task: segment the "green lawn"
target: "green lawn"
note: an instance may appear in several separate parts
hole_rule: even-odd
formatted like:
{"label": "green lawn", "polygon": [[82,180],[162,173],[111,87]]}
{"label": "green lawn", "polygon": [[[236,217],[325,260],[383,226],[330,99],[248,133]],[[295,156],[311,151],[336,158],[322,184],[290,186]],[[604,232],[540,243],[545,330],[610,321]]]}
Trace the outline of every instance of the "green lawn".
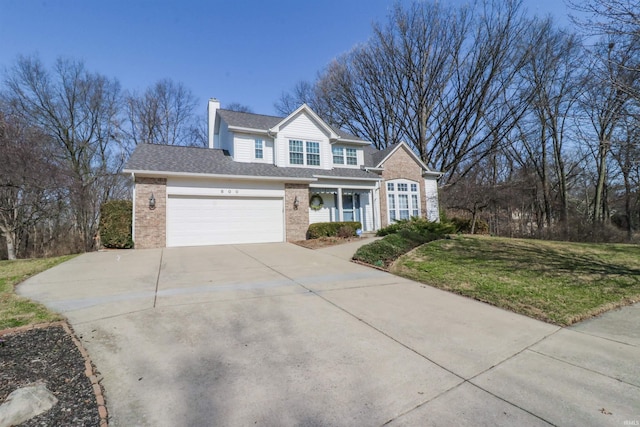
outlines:
{"label": "green lawn", "polygon": [[472,236],[456,236],[450,239],[434,241],[420,247],[398,259],[391,268],[393,273],[443,289],[474,298],[503,308],[558,325],[568,325],[616,307],[640,301],[640,246],[620,244],[589,244]]}
{"label": "green lawn", "polygon": [[14,289],[17,284],[28,278],[74,257],[75,255],[51,258],[9,261],[0,261],[0,330],[13,327],[61,320],[60,316],[47,310],[44,306],[21,297],[15,294]]}

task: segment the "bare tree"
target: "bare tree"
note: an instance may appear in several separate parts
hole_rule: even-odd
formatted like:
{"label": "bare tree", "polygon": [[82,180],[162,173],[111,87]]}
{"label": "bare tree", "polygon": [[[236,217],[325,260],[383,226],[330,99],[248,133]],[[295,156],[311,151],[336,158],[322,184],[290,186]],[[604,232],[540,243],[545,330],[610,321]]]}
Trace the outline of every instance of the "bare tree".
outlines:
{"label": "bare tree", "polygon": [[169,79],[163,79],[148,88],[141,94],[132,93],[126,97],[126,108],[129,121],[129,136],[136,145],[141,143],[179,145],[200,145],[200,141],[195,136],[200,131],[194,112],[197,102],[192,92],[181,83],[176,83]]}
{"label": "bare tree", "polygon": [[626,45],[616,45],[615,39],[609,37],[600,41],[597,46],[598,52],[593,58],[593,63],[589,69],[588,80],[582,100],[582,110],[593,131],[593,135],[585,135],[584,139],[595,163],[596,179],[592,210],[592,218],[596,224],[604,221],[607,217],[608,208],[607,204],[606,191],[609,176],[608,169],[612,139],[617,128],[622,122],[627,113],[626,108],[634,98],[632,88],[637,87],[640,80],[640,74],[627,64],[636,64],[638,60],[638,51],[633,47]]}
{"label": "bare tree", "polygon": [[49,137],[38,130],[23,123],[16,117],[5,111],[0,111],[0,150],[2,157],[0,164],[0,232],[5,238],[8,257],[11,261],[18,256],[23,241],[34,227],[57,215],[59,211],[56,206],[63,193],[59,190],[62,185],[60,171],[52,152]]}
{"label": "bare tree", "polygon": [[330,109],[331,122],[373,142],[376,147],[382,148],[406,139],[423,158],[427,157],[428,145],[434,143],[436,137],[431,129],[437,121],[437,110],[450,85],[450,80],[455,70],[455,60],[465,39],[469,21],[468,10],[462,9],[446,8],[434,3],[415,3],[405,9],[398,3],[389,17],[387,25],[376,24],[373,28],[373,35],[368,43],[356,47],[349,53],[338,58],[329,65],[316,84],[316,93]]}
{"label": "bare tree", "polygon": [[640,139],[640,127],[638,121],[640,117],[636,114],[626,116],[625,120],[620,124],[619,129],[612,141],[611,154],[613,159],[622,179],[624,220],[621,225],[625,227],[628,240],[631,241],[633,237],[634,225],[638,225],[640,221],[640,209],[638,209],[638,205],[640,193],[638,190],[640,183],[640,146],[637,144]]}
{"label": "bare tree", "polygon": [[581,1],[569,1],[568,4],[580,14],[572,16],[573,22],[583,28],[589,33],[593,35],[625,35],[637,37],[640,36],[640,1],[636,0],[585,0]]}
{"label": "bare tree", "polygon": [[498,0],[481,4],[482,9],[474,19],[471,8],[442,7],[439,3],[419,2],[406,7],[397,3],[386,25],[374,25],[373,34],[369,41],[333,61],[320,76],[313,90],[304,85],[302,95],[313,94],[325,108],[323,112],[328,121],[372,142],[380,149],[403,140],[409,143],[426,163],[445,172],[443,183],[454,177],[461,178],[484,156],[489,155],[512,129],[526,109],[528,99],[523,95],[525,88],[519,87],[518,71],[529,54],[529,46],[521,37],[528,24],[521,14],[519,1],[514,0]]}
{"label": "bare tree", "polygon": [[75,250],[90,250],[94,247],[100,204],[110,198],[119,179],[118,172],[124,160],[124,152],[118,141],[118,117],[120,102],[120,88],[118,82],[86,70],[82,62],[58,58],[51,71],[45,69],[40,60],[34,57],[21,57],[7,75],[5,82],[6,91],[5,96],[16,114],[49,138],[56,147],[51,151],[67,178],[66,192],[73,214],[74,228],[81,244]]}
{"label": "bare tree", "polygon": [[579,98],[584,81],[583,60],[584,52],[577,36],[556,29],[550,19],[534,22],[528,30],[528,39],[531,40],[532,52],[521,71],[522,78],[531,87],[532,97],[527,113],[517,124],[513,144],[509,147],[520,166],[529,165],[536,171],[540,184],[544,225],[550,227],[554,216],[553,199],[559,198],[559,220],[566,232],[569,208],[568,195],[568,175],[566,139],[569,139],[576,104]]}
{"label": "bare tree", "polygon": [[238,112],[249,113],[253,113],[253,110],[249,106],[236,102],[232,102],[225,106],[225,109]]}

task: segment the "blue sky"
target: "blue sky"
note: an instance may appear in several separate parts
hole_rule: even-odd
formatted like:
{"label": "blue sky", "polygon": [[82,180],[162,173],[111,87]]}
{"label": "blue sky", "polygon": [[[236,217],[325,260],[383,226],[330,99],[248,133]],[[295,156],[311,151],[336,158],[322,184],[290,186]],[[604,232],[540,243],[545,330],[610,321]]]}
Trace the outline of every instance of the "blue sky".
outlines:
{"label": "blue sky", "polygon": [[[395,0],[326,0],[318,1],[212,0],[208,1],[68,0],[0,0],[0,69],[11,67],[18,55],[37,54],[49,66],[59,55],[84,60],[88,69],[118,79],[124,89],[141,91],[158,80],[167,77],[184,84],[199,98],[203,115],[206,108],[206,100],[211,97],[219,98],[224,105],[235,101],[250,106],[255,113],[274,114],[273,103],[300,80],[313,80],[317,73],[334,58],[369,37],[372,22],[385,20]],[[567,24],[567,8],[562,0],[524,0],[524,7],[532,14],[551,15],[560,23]],[[464,0],[448,0],[460,5]]]}

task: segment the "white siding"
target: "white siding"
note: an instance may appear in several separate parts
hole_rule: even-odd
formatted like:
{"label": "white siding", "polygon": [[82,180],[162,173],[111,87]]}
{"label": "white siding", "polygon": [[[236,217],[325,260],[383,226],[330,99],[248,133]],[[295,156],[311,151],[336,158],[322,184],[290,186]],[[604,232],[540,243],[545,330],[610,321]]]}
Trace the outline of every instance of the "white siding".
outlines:
{"label": "white siding", "polygon": [[[288,156],[289,152],[289,139],[297,139],[305,141],[315,141],[320,143],[320,169],[332,169],[331,152],[328,134],[313,120],[305,113],[302,112],[280,127],[277,140],[278,146],[278,166],[307,167],[303,165],[290,165]],[[316,165],[311,167],[318,168]]]}
{"label": "white siding", "polygon": [[264,139],[265,142],[264,147],[264,162],[266,163],[273,164],[274,162],[274,143],[273,139]]}
{"label": "white siding", "polygon": [[255,138],[245,135],[241,135],[234,133],[233,141],[234,149],[234,161],[247,163],[252,161],[252,157],[254,145]]}
{"label": "white siding", "polygon": [[[310,224],[322,222],[328,222],[337,221],[335,209],[335,203],[333,194],[323,193],[317,193],[322,197],[323,201],[323,208],[316,210],[309,208],[309,222]],[[312,188],[311,190],[311,195],[315,194]]]}
{"label": "white siding", "polygon": [[229,132],[227,123],[221,120],[219,131],[218,142],[219,146],[215,148],[220,148],[229,151],[232,157],[234,155],[233,150],[233,134]]}
{"label": "white siding", "polygon": [[[273,164],[273,140],[262,135],[242,134],[234,133],[234,153],[235,151],[234,161],[240,162],[263,163],[268,163]],[[260,138],[263,142],[263,159],[255,159],[255,141]]]}
{"label": "white siding", "polygon": [[438,195],[437,180],[433,178],[426,178],[425,181],[426,205],[426,210],[425,210],[427,219],[431,221],[439,221],[439,204]]}
{"label": "white siding", "polygon": [[370,231],[374,230],[373,215],[373,211],[374,207],[372,203],[371,197],[371,193],[361,193],[360,197],[360,201],[362,216],[362,223],[364,231]]}

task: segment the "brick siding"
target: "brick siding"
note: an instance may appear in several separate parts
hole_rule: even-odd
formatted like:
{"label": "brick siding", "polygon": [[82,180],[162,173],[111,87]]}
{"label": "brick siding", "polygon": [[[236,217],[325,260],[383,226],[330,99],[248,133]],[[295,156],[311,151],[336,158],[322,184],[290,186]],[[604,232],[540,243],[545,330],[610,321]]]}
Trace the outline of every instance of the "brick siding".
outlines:
{"label": "brick siding", "polygon": [[[135,182],[136,187],[135,196],[135,239],[134,244],[136,249],[160,248],[166,246],[166,178],[150,178],[136,177]],[[155,209],[149,209],[149,199],[152,193],[156,202]]]}
{"label": "brick siding", "polygon": [[414,181],[419,185],[420,193],[420,212],[422,217],[426,217],[426,194],[424,180],[422,176],[423,169],[407,151],[406,147],[402,146],[394,152],[392,156],[387,159],[382,166],[385,167],[381,175],[384,180],[381,184],[380,198],[381,218],[381,226],[384,227],[388,226],[390,222],[388,213],[387,200],[386,181],[397,179],[406,179]]}
{"label": "brick siding", "polygon": [[[286,240],[290,241],[305,240],[307,231],[309,226],[309,188],[308,184],[285,184],[285,193],[284,206],[285,214]],[[294,200],[297,195],[299,203],[298,209],[294,209]]]}

